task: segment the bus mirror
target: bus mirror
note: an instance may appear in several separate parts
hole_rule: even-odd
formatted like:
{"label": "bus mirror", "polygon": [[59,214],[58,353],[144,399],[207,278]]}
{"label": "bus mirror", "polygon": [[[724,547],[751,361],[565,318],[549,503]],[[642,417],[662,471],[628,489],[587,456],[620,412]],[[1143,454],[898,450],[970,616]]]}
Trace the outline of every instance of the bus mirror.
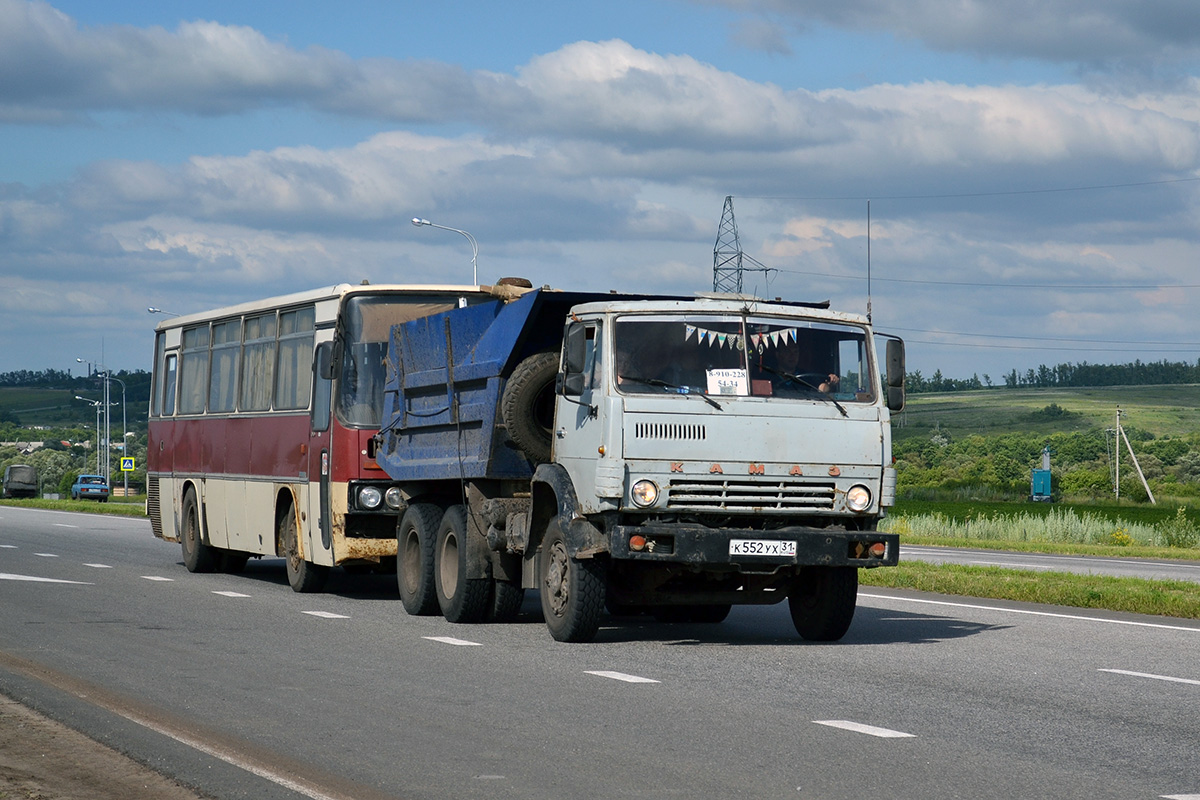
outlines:
{"label": "bus mirror", "polygon": [[316,373],[322,379],[327,381],[333,379],[334,375],[333,362],[333,342],[323,342],[317,345],[314,357],[315,361]]}
{"label": "bus mirror", "polygon": [[890,410],[899,411],[903,409],[905,404],[905,353],[903,341],[898,339],[888,339],[886,347],[887,371],[887,405]]}
{"label": "bus mirror", "polygon": [[584,372],[586,344],[586,330],[584,325],[578,324],[573,324],[567,327],[565,335],[565,371],[569,374],[578,374]]}

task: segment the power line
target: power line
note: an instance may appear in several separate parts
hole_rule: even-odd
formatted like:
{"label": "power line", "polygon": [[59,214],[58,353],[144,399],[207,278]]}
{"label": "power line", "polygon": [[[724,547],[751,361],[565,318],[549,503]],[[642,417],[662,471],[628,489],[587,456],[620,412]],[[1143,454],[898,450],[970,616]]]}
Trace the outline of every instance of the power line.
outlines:
{"label": "power line", "polygon": [[1055,187],[1038,189],[1004,190],[985,192],[972,192],[928,194],[891,195],[803,196],[771,195],[754,196],[750,195],[738,195],[743,199],[811,201],[854,201],[887,200],[950,199],[1030,195],[1093,191],[1165,185],[1200,181],[1200,177],[1181,178],[1136,182],[1068,187]]}
{"label": "power line", "polygon": [[[874,281],[929,285],[939,285],[990,288],[1086,290],[1139,290],[1162,289],[1193,289],[1200,288],[1200,284],[1056,284],[1001,282],[980,282],[885,278],[873,277]],[[785,273],[843,280],[853,280],[862,281],[866,280],[865,276],[833,274],[771,267],[771,270]]]}
{"label": "power line", "polygon": [[972,333],[953,331],[922,329],[888,326],[888,330],[906,331],[959,337],[963,336],[990,339],[1013,339],[1018,340],[1072,342],[1087,344],[1113,344],[1143,346],[1149,345],[1182,346],[1200,347],[1200,342],[1164,341],[1136,341],[1124,340],[1084,339],[1064,337],[1036,336]]}
{"label": "power line", "polygon": [[997,349],[1080,352],[1131,353],[1182,353],[1197,354],[1197,348],[1174,349],[1170,348],[1153,348],[1115,349],[1111,347],[1080,347],[1050,346],[1033,344],[1023,345],[1016,344],[1012,345],[962,342],[937,341],[906,339],[906,342],[948,347],[962,347],[976,349]]}

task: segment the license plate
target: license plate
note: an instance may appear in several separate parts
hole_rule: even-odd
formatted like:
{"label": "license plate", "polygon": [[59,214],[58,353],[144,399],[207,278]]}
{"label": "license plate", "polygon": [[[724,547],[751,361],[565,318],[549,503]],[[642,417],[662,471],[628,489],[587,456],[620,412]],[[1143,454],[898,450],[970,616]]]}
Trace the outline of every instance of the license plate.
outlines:
{"label": "license plate", "polygon": [[747,540],[735,539],[730,541],[729,552],[730,556],[760,556],[795,557],[797,550],[797,541],[761,540]]}

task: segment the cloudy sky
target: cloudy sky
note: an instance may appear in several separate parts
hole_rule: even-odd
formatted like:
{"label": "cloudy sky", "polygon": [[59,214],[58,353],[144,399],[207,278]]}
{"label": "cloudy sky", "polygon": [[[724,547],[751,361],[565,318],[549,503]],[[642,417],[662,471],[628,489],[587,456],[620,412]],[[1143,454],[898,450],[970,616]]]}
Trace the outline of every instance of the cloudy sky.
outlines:
{"label": "cloudy sky", "polygon": [[832,300],[836,308],[866,311],[869,248],[871,310],[876,326],[909,340],[909,368],[963,379],[1067,362],[1189,361],[1200,359],[1200,4],[1187,0],[588,0],[576,2],[225,0],[0,1],[0,371],[79,368],[76,357],[118,369],[149,369],[154,306],[179,314],[341,282],[471,282],[470,247],[458,234],[410,225],[413,216],[471,232],[479,243],[479,281],[517,274],[558,288],[688,293],[713,288],[713,250],[725,197],[732,196],[743,251],[768,269],[744,272],[744,289],[759,296]]}

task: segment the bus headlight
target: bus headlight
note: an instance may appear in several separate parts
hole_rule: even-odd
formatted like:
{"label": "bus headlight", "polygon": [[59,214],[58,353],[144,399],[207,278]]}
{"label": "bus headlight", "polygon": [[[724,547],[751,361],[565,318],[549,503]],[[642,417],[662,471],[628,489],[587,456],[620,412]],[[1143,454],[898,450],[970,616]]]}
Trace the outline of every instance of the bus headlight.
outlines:
{"label": "bus headlight", "polygon": [[872,498],[870,490],[866,487],[861,485],[855,485],[849,489],[846,495],[846,502],[849,509],[855,512],[860,512],[865,510],[870,507]]}
{"label": "bus headlight", "polygon": [[631,490],[631,497],[635,505],[645,508],[654,505],[658,498],[659,494],[658,486],[653,482],[649,480],[639,480],[632,485]]}
{"label": "bus headlight", "polygon": [[398,487],[393,486],[387,489],[384,499],[388,507],[394,510],[398,510],[403,507],[404,503],[402,493]]}
{"label": "bus headlight", "polygon": [[378,488],[373,486],[365,486],[360,489],[358,497],[359,505],[363,508],[372,510],[378,508],[383,500],[382,494]]}

